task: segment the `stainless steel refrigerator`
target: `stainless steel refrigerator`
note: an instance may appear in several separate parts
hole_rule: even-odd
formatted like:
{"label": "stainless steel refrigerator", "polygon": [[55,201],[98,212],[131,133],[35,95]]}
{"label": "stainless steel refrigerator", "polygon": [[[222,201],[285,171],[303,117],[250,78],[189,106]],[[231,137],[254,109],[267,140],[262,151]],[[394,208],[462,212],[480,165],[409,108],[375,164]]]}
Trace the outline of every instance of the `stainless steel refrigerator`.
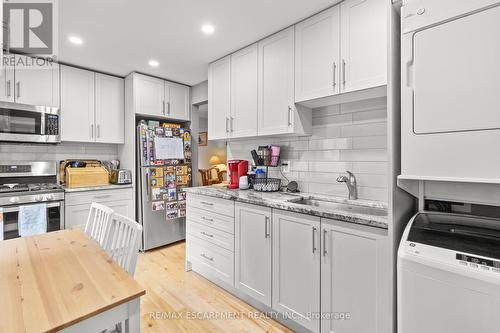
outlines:
{"label": "stainless steel refrigerator", "polygon": [[143,234],[142,251],[147,250],[185,239],[186,193],[183,189],[190,186],[192,179],[191,156],[191,135],[189,129],[178,127],[174,124],[142,121],[137,126],[137,150],[138,180],[137,189],[138,219],[143,227]]}

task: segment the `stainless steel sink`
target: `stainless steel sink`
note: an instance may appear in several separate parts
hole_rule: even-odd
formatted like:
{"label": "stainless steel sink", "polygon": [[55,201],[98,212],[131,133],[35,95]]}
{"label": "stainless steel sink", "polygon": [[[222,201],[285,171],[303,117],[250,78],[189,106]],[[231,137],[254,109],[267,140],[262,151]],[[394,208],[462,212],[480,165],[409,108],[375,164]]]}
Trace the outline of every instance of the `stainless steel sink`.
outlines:
{"label": "stainless steel sink", "polygon": [[329,201],[314,199],[300,199],[298,200],[291,200],[288,202],[299,204],[316,207],[323,210],[328,211],[349,212],[355,214],[361,214],[377,216],[387,216],[387,210],[382,208],[369,207],[365,206],[355,205],[342,203],[338,203]]}

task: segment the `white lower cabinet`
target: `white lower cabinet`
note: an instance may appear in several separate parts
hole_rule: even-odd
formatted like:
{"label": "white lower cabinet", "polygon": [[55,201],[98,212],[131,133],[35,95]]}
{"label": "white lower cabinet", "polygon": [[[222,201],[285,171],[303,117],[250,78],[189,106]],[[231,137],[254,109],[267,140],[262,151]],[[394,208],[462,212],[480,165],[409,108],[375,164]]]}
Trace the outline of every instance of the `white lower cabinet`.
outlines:
{"label": "white lower cabinet", "polygon": [[391,332],[391,326],[388,300],[389,296],[389,254],[387,244],[387,234],[386,230],[351,224],[334,220],[322,219],[322,233],[321,286],[321,311],[325,315],[321,322],[321,333],[376,333]]}
{"label": "white lower cabinet", "polygon": [[320,328],[319,316],[320,312],[320,266],[321,262],[320,243],[320,218],[313,216],[278,210],[274,210],[272,215],[273,225],[273,259],[272,308],[290,318],[313,332],[319,332]]}
{"label": "white lower cabinet", "polygon": [[277,312],[290,324],[290,320],[315,333],[392,333],[392,319],[390,292],[390,267],[387,230],[255,205],[188,193],[186,253],[188,267],[241,298],[254,300],[257,307],[264,311],[271,309]]}
{"label": "white lower cabinet", "polygon": [[92,202],[96,202],[112,208],[117,213],[128,217],[134,219],[133,212],[134,203],[132,198],[133,190],[132,188],[126,188],[122,189],[115,189],[97,190],[77,192],[67,192],[65,195],[65,229],[70,229],[79,228],[83,230],[85,226]]}
{"label": "white lower cabinet", "polygon": [[201,275],[224,288],[230,287],[234,287],[234,203],[233,201],[188,193],[187,198],[186,232],[186,254],[187,266]]}
{"label": "white lower cabinet", "polygon": [[271,270],[271,259],[272,255],[271,240],[271,226],[272,213],[270,208],[241,203],[236,203],[235,208],[235,287],[241,291],[268,306],[271,306],[271,289],[272,285]]}

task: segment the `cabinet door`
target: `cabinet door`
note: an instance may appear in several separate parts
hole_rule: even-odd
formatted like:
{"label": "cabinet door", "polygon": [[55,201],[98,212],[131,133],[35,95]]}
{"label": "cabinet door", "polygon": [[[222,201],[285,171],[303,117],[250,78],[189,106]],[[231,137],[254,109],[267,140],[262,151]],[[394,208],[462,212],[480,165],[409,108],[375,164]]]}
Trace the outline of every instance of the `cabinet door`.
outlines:
{"label": "cabinet door", "polygon": [[310,18],[295,25],[295,101],[297,102],[329,96],[339,93],[340,64],[339,60],[340,56],[340,6],[335,6]]}
{"label": "cabinet door", "polygon": [[69,206],[65,206],[65,229],[79,229],[84,230],[88,217],[90,209],[91,204],[80,204],[82,205]]}
{"label": "cabinet door", "polygon": [[287,133],[293,131],[294,87],[294,27],[289,28],[267,38],[258,43],[259,53],[259,58],[258,85],[259,89],[258,100],[258,135],[267,135]]}
{"label": "cabinet door", "polygon": [[272,254],[271,241],[271,209],[248,204],[236,203],[235,208],[235,287],[250,296],[268,306],[271,306],[271,258]]}
{"label": "cabinet door", "polygon": [[208,104],[208,140],[224,139],[227,138],[229,131],[229,127],[230,106],[231,108],[230,100],[231,84],[230,86],[231,70],[230,56],[225,57],[209,65],[208,93],[209,95]]}
{"label": "cabinet door", "polygon": [[134,217],[132,213],[133,211],[133,204],[134,204],[132,200],[128,200],[124,201],[114,201],[102,203],[105,205],[109,207],[115,211],[113,212],[123,215],[132,219],[135,220],[135,215]]}
{"label": "cabinet door", "polygon": [[135,113],[156,116],[165,116],[166,114],[165,110],[164,89],[164,80],[159,79],[138,74],[134,74],[134,101]]}
{"label": "cabinet door", "polygon": [[59,93],[59,64],[52,62],[52,63],[42,60],[35,61],[34,59],[26,56],[20,56],[16,55],[15,78],[16,82],[15,87],[15,99],[16,103],[55,107],[60,107],[59,102],[60,98]]}
{"label": "cabinet door", "polygon": [[288,314],[293,313],[293,319],[300,324],[313,332],[319,332],[320,326],[319,319],[307,315],[311,314],[318,315],[320,308],[320,219],[317,217],[277,210],[273,210],[272,219],[273,223],[273,281],[272,308],[277,311]]}
{"label": "cabinet door", "polygon": [[124,143],[124,119],[125,115],[124,106],[124,80],[117,77],[96,73],[95,76],[95,115],[96,137],[96,142],[109,143]]}
{"label": "cabinet door", "polygon": [[96,135],[95,121],[94,76],[94,72],[62,65],[61,68],[61,141],[94,142]]}
{"label": "cabinet door", "polygon": [[1,70],[2,75],[0,78],[0,101],[10,102],[14,102],[14,63],[15,59],[14,55],[3,55],[4,59],[3,67]]}
{"label": "cabinet door", "polygon": [[323,318],[321,325],[323,333],[378,333],[389,332],[391,323],[388,304],[390,295],[389,288],[390,270],[388,264],[387,237],[382,230],[363,226],[349,226],[342,222],[322,219],[322,236],[323,242],[321,276],[322,312],[327,314],[336,313],[340,318]]}
{"label": "cabinet door", "polygon": [[189,98],[189,87],[182,85],[165,81],[165,103],[166,113],[169,118],[180,120],[184,120],[188,121],[190,118],[189,105],[190,107]]}
{"label": "cabinet door", "polygon": [[341,56],[342,60],[341,67],[342,73],[341,84],[341,92],[348,92],[370,88],[387,84],[387,20],[388,2],[385,0],[346,0],[341,3]]}
{"label": "cabinet door", "polygon": [[231,101],[230,130],[232,138],[248,137],[257,135],[257,121],[258,99],[257,95],[258,89],[257,75],[258,71],[258,48],[256,43],[231,55]]}

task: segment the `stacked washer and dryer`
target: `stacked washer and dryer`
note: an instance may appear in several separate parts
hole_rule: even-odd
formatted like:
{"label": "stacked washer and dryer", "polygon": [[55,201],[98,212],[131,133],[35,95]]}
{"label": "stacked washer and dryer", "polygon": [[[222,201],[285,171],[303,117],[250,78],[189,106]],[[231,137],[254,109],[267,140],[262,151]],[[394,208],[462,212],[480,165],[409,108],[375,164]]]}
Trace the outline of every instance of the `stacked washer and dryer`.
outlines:
{"label": "stacked washer and dryer", "polygon": [[500,0],[403,0],[401,42],[401,98],[401,174],[398,178],[398,185],[419,198],[419,212],[411,219],[403,233],[398,253],[398,333],[500,333],[500,219],[468,215],[424,211],[424,200],[432,199],[486,204],[500,206],[500,106]]}

